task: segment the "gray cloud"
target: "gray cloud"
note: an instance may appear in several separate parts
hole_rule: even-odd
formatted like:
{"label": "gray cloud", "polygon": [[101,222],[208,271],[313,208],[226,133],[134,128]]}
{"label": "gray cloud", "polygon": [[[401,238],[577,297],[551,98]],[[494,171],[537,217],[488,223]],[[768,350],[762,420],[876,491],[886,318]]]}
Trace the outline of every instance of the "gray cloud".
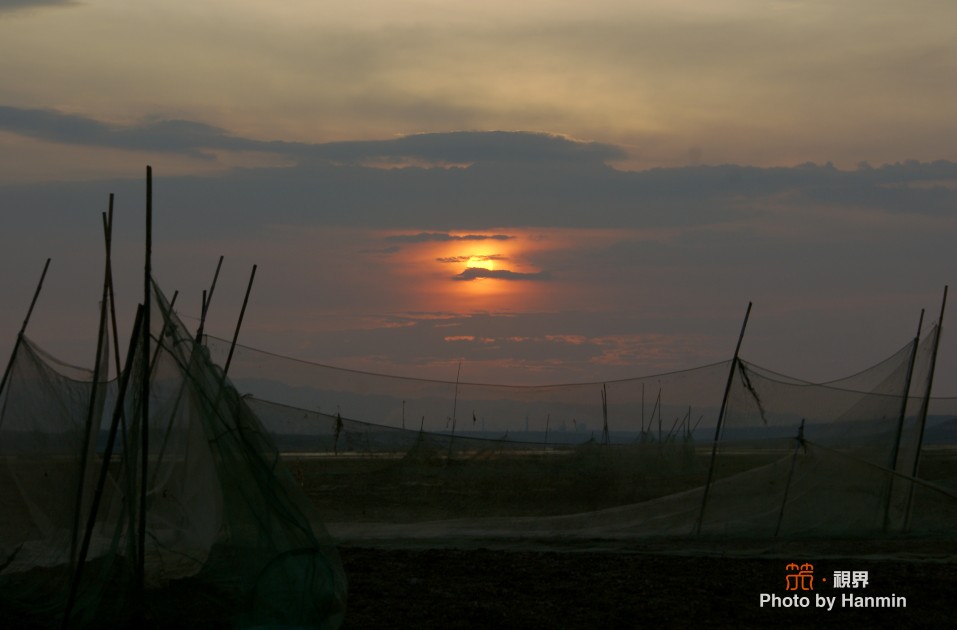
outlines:
{"label": "gray cloud", "polygon": [[8,13],[33,9],[74,6],[80,4],[72,0],[0,0],[0,13]]}
{"label": "gray cloud", "polygon": [[[731,165],[661,168],[638,172],[615,171],[596,158],[605,154],[594,145],[573,142],[561,137],[527,133],[477,132],[430,134],[380,141],[309,145],[238,138],[217,127],[189,121],[155,121],[125,128],[55,111],[0,107],[0,129],[52,141],[130,149],[173,151],[199,156],[212,149],[266,151],[301,158],[297,167],[234,170],[224,176],[164,178],[164,193],[193,221],[207,219],[231,231],[260,223],[267,207],[274,222],[300,224],[375,225],[385,228],[440,227],[447,230],[483,230],[493,226],[618,227],[650,227],[715,225],[761,217],[774,209],[829,206],[899,214],[947,216],[957,205],[957,163],[943,161],[924,163],[911,161],[842,171],[829,164],[766,168]],[[385,155],[472,162],[468,168],[407,168],[386,170],[355,165],[352,161]],[[453,234],[448,231],[425,231],[388,238],[394,244],[511,238],[506,234]],[[117,184],[112,190],[138,188],[138,182]],[[508,162],[512,155],[522,156],[528,161]],[[581,154],[581,162],[561,157]],[[101,183],[85,187],[102,190]]]}
{"label": "gray cloud", "polygon": [[471,281],[482,278],[487,278],[511,281],[530,281],[547,280],[551,278],[547,272],[524,273],[507,270],[493,270],[476,267],[469,267],[451,278],[456,281]]}
{"label": "gray cloud", "polygon": [[499,234],[486,235],[482,234],[453,235],[448,233],[426,232],[422,232],[417,234],[403,235],[394,235],[385,238],[389,241],[407,243],[443,242],[460,241],[473,241],[496,240],[500,241],[513,239],[514,236]]}
{"label": "gray cloud", "polygon": [[[626,338],[631,334],[664,335],[672,346],[674,338],[690,339],[664,362],[623,340],[621,352],[635,352],[627,371],[680,367],[727,357],[745,304],[754,300],[757,316],[748,336],[746,357],[761,364],[815,379],[823,368],[831,377],[881,358],[912,335],[911,317],[919,306],[935,307],[941,285],[954,282],[951,247],[957,219],[957,164],[905,162],[847,172],[826,165],[763,169],[730,165],[627,172],[576,164],[574,167],[385,170],[342,166],[242,170],[219,177],[158,177],[154,180],[154,241],[165,264],[156,265],[180,287],[206,269],[195,285],[207,283],[218,254],[225,253],[231,271],[257,262],[275,281],[258,284],[260,332],[250,327],[250,344],[298,355],[301,339],[314,344],[323,360],[374,355],[391,365],[453,361],[481,354],[496,361],[519,347],[589,375],[605,346],[545,341],[545,335]],[[138,266],[143,191],[142,179],[0,186],[0,208],[8,208],[0,237],[4,286],[19,287],[5,312],[8,330],[17,330],[33,277],[23,280],[24,264],[39,270],[46,255],[54,255],[51,301],[41,312],[64,315],[48,325],[48,336],[87,328],[72,321],[77,311],[92,318],[101,281],[99,216],[109,192],[117,192],[117,243],[128,245],[125,271]],[[417,319],[418,324],[370,330],[356,324],[356,312],[379,316],[412,308],[457,309],[455,299],[420,305],[406,300],[403,284],[367,272],[369,260],[348,258],[359,252],[414,246],[415,243],[484,241],[487,246],[516,234],[516,253],[537,227],[597,228],[553,247],[520,253],[530,268],[548,270],[547,275],[473,269],[449,283],[456,271],[433,262],[448,288],[467,287],[461,283],[488,277],[506,281],[549,281],[556,317],[448,317],[441,313]],[[957,374],[957,339],[944,334],[941,374]],[[444,336],[496,339],[496,343],[444,344]],[[325,324],[331,310],[347,312],[346,325]],[[277,348],[276,322],[281,322],[285,348]],[[379,229],[407,232],[384,241]],[[566,314],[567,309],[592,309],[589,313]]]}
{"label": "gray cloud", "polygon": [[[693,228],[726,226],[743,221],[773,223],[785,215],[801,226],[843,216],[855,221],[890,215],[927,219],[950,216],[957,207],[957,162],[919,163],[902,163],[848,171],[813,165],[785,168],[760,168],[731,165],[690,167],[629,172],[587,165],[502,167],[480,164],[466,169],[414,168],[387,170],[350,166],[325,166],[243,169],[212,177],[167,177],[155,172],[159,231],[167,230],[179,240],[193,234],[256,235],[268,224],[300,226],[375,226],[380,229],[409,231],[384,238],[384,247],[421,243],[503,241],[513,238],[507,228],[553,227],[584,228]],[[99,212],[108,192],[115,192],[118,204],[136,203],[142,196],[141,169],[132,180],[0,186],[1,207],[25,209],[17,223],[24,229],[44,229],[48,222],[87,221],[81,213],[57,214],[55,209],[87,207]],[[531,261],[540,268],[560,269],[547,261]],[[650,245],[640,249],[643,257],[654,256]]]}
{"label": "gray cloud", "polygon": [[106,147],[119,149],[170,152],[178,152],[193,156],[202,155],[204,150],[223,149],[227,150],[280,151],[287,144],[280,142],[262,142],[234,137],[221,128],[193,121],[179,120],[158,120],[131,126],[111,125],[91,118],[45,109],[28,109],[5,106],[0,106],[0,129],[28,137],[67,144]]}
{"label": "gray cloud", "polygon": [[[682,229],[727,226],[742,222],[775,224],[782,216],[808,229],[814,221],[826,226],[841,217],[859,222],[867,217],[906,216],[922,220],[951,216],[957,206],[957,163],[948,162],[904,163],[847,171],[826,166],[806,165],[789,168],[760,168],[731,165],[691,167],[628,172],[590,165],[501,167],[480,164],[466,169],[412,168],[389,170],[351,166],[319,166],[236,170],[218,177],[165,177],[155,170],[159,234],[168,229],[170,238],[201,238],[205,234],[257,236],[266,225],[315,226],[350,226],[409,231],[383,238],[382,247],[449,242],[497,242],[514,238],[506,229],[541,227],[588,228]],[[142,170],[136,168],[136,179],[125,180],[0,186],[0,207],[24,209],[16,224],[25,231],[87,220],[81,212],[56,214],[59,208],[90,208],[98,215],[108,192],[116,192],[117,204],[135,204],[142,198]],[[651,244],[620,253],[632,261],[655,258]],[[566,275],[566,270],[549,261],[531,261],[533,265]],[[834,232],[821,228],[821,237]]]}
{"label": "gray cloud", "polygon": [[498,254],[491,254],[493,255],[461,256],[442,257],[435,259],[439,262],[446,263],[460,263],[472,260],[483,261],[501,261],[508,260],[508,257]]}
{"label": "gray cloud", "polygon": [[305,162],[357,164],[369,161],[403,162],[411,159],[433,163],[466,164],[490,162],[511,163],[597,163],[627,157],[623,149],[607,144],[573,141],[561,136],[533,132],[469,131],[418,134],[382,141],[352,141],[315,144],[277,141],[262,141],[234,136],[221,128],[196,121],[180,120],[155,120],[127,126],[109,124],[87,117],[46,109],[28,109],[0,105],[0,129],[27,137],[68,144],[105,147],[129,150],[173,152],[199,157],[212,150],[247,151],[279,154]]}
{"label": "gray cloud", "polygon": [[571,162],[600,162],[627,157],[625,151],[612,145],[592,142],[576,142],[560,136],[540,133],[493,131],[460,131],[447,133],[434,133],[410,135],[393,140],[331,143],[323,146],[322,156],[352,162],[381,158],[386,159],[415,158],[452,163],[496,162],[535,162],[548,161]]}

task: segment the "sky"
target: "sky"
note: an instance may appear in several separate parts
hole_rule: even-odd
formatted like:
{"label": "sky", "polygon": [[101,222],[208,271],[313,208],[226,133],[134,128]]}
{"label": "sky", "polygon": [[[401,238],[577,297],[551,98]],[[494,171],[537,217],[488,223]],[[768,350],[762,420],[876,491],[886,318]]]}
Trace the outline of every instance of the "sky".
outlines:
{"label": "sky", "polygon": [[[922,308],[925,332],[938,317],[943,287],[956,281],[952,239],[957,232],[956,5],[950,1],[808,0],[441,2],[437,1],[263,2],[229,1],[133,3],[116,0],[0,0],[0,337],[0,354],[8,355],[46,257],[54,259],[27,335],[73,364],[92,364],[103,263],[101,214],[115,193],[114,258],[121,318],[130,319],[141,289],[145,166],[154,169],[154,275],[169,295],[178,290],[177,312],[194,325],[220,255],[226,257],[206,331],[231,337],[252,264],[258,269],[240,342],[274,352],[353,369],[454,380],[459,363],[464,381],[518,384],[592,382],[689,368],[731,358],[748,302],[754,303],[741,355],[768,368],[810,380],[838,379],[887,357],[914,337]],[[957,338],[944,333],[935,393],[957,396]]]}

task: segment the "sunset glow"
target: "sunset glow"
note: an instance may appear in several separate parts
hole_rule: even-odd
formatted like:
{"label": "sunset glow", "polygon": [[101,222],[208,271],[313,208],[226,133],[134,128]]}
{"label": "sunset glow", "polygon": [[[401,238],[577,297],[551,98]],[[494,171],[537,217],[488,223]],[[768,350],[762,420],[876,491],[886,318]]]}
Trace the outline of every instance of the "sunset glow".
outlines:
{"label": "sunset glow", "polygon": [[490,270],[495,270],[495,255],[483,254],[474,254],[469,256],[466,262],[466,268],[480,268]]}
{"label": "sunset glow", "polygon": [[[105,197],[116,192],[118,281],[134,284],[142,233],[143,165],[152,164],[156,180],[156,275],[166,288],[179,291],[183,317],[194,317],[219,255],[227,257],[206,329],[231,334],[249,267],[259,266],[242,340],[264,348],[335,364],[443,374],[464,359],[466,373],[511,381],[593,379],[684,367],[726,358],[744,305],[753,300],[756,314],[743,348],[754,361],[797,375],[837,377],[882,358],[881,338],[894,347],[920,307],[935,310],[942,285],[954,285],[951,242],[957,230],[957,159],[954,118],[957,3],[781,2],[746,0],[651,2],[409,3],[362,0],[333,7],[311,3],[166,2],[149,8],[120,0],[15,2],[0,3],[0,208],[3,212],[0,281],[10,296],[0,311],[0,353],[9,348],[32,290],[30,269],[54,259],[30,332],[66,347],[65,360],[88,365],[90,319],[96,319]],[[943,335],[941,355],[941,388],[957,375],[957,336]]]}

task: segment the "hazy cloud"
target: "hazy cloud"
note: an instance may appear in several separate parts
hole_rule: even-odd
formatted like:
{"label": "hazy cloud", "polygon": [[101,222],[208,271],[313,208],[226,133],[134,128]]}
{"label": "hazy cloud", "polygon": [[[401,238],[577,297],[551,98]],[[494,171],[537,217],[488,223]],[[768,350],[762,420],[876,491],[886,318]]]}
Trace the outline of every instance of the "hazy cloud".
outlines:
{"label": "hazy cloud", "polygon": [[417,234],[403,235],[393,235],[385,238],[389,241],[407,243],[442,242],[461,241],[473,241],[496,240],[500,241],[513,239],[514,236],[499,234],[486,235],[480,234],[454,235],[446,233],[430,232],[422,232]]}
{"label": "hazy cloud", "polygon": [[374,159],[418,158],[422,160],[455,163],[494,162],[539,162],[544,161],[599,162],[627,157],[626,151],[612,145],[592,142],[577,142],[561,136],[539,133],[494,131],[457,131],[459,132],[416,134],[391,140],[333,143],[322,145],[324,156],[352,162]]}
{"label": "hazy cloud", "polygon": [[470,281],[482,278],[489,278],[501,280],[513,281],[546,280],[551,278],[547,272],[524,273],[507,270],[493,270],[476,267],[469,267],[451,278],[458,281]]}
{"label": "hazy cloud", "polygon": [[184,120],[161,120],[126,126],[109,124],[87,117],[46,109],[28,109],[5,106],[0,106],[0,129],[20,135],[58,143],[106,147],[130,150],[181,152],[193,156],[201,154],[203,150],[221,149],[232,150],[265,150],[269,147],[281,147],[285,143],[266,143],[233,137],[220,128],[202,123]]}
{"label": "hazy cloud", "polygon": [[491,255],[473,255],[442,257],[436,259],[437,262],[448,263],[460,263],[474,260],[477,261],[499,261],[508,260],[508,257],[498,254],[493,254]]}
{"label": "hazy cloud", "polygon": [[34,9],[54,7],[63,7],[80,4],[72,0],[0,0],[0,13],[12,12],[16,11]]}
{"label": "hazy cloud", "polygon": [[34,109],[0,106],[0,129],[23,136],[60,143],[145,151],[179,152],[193,157],[214,150],[263,152],[280,154],[297,160],[352,164],[381,161],[401,164],[410,160],[444,164],[467,164],[489,162],[520,163],[596,163],[627,157],[626,151],[609,144],[574,141],[562,136],[534,132],[468,131],[415,134],[388,140],[314,143],[263,141],[235,136],[220,127],[189,120],[149,120],[135,125],[116,125],[79,115],[60,112],[52,109]]}
{"label": "hazy cloud", "polygon": [[[513,241],[508,227],[679,229],[728,226],[741,222],[775,222],[786,215],[805,230],[813,228],[812,220],[827,226],[841,217],[859,224],[864,218],[891,215],[929,218],[949,216],[957,206],[957,162],[907,162],[851,171],[813,164],[787,168],[762,168],[731,165],[690,167],[631,172],[580,165],[571,168],[474,166],[466,169],[416,168],[388,170],[350,166],[336,166],[245,169],[214,177],[165,177],[154,170],[157,206],[162,212],[156,228],[183,236],[180,226],[191,225],[188,234],[259,234],[265,225],[314,226],[372,226],[400,232],[379,238],[383,247],[436,243]],[[108,192],[115,192],[118,205],[134,203],[141,199],[143,187],[138,168],[137,179],[56,184],[0,185],[1,207],[32,209],[21,216],[19,230],[42,229],[51,222],[95,221]],[[92,208],[93,220],[80,213],[57,215],[57,208]],[[530,261],[538,267],[561,271],[552,261]],[[652,258],[652,245],[636,248],[644,259]],[[635,262],[632,252],[622,251],[624,257]],[[372,242],[361,249],[376,249]],[[820,230],[823,239],[830,231]]]}
{"label": "hazy cloud", "polygon": [[360,250],[360,253],[366,254],[381,255],[389,255],[397,253],[403,250],[402,248],[396,245],[383,248],[375,249],[368,249]]}

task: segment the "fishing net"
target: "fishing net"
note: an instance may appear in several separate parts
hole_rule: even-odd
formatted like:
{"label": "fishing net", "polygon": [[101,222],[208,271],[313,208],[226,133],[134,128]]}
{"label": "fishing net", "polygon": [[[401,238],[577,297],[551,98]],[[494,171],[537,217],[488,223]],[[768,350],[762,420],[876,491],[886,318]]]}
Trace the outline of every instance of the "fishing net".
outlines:
{"label": "fishing net", "polygon": [[[200,345],[193,342],[159,291],[154,291],[150,353],[135,334],[127,368],[118,382],[94,384],[93,373],[61,365],[22,336],[0,402],[0,587],[3,609],[16,612],[18,619],[41,626],[59,626],[65,618],[70,626],[170,625],[188,619],[196,625],[338,627],[344,613],[345,579],[337,555],[312,506],[284,465],[270,435]],[[148,387],[140,375],[149,373]]]}
{"label": "fishing net", "polygon": [[[610,382],[527,387],[416,379],[366,373],[299,361],[244,347],[235,347],[230,370],[231,379],[282,451],[298,483],[322,513],[335,537],[354,541],[508,537],[749,537],[864,536],[953,532],[955,511],[954,464],[950,451],[921,449],[923,426],[931,439],[945,439],[957,419],[957,400],[934,399],[928,412],[921,407],[928,390],[932,352],[938,331],[934,327],[919,344],[911,342],[878,364],[846,378],[826,383],[811,383],[779,374],[740,359],[673,373]],[[231,345],[210,336],[206,341],[212,360],[223,363]],[[922,466],[938,475],[934,480],[916,478],[920,454]]]}

